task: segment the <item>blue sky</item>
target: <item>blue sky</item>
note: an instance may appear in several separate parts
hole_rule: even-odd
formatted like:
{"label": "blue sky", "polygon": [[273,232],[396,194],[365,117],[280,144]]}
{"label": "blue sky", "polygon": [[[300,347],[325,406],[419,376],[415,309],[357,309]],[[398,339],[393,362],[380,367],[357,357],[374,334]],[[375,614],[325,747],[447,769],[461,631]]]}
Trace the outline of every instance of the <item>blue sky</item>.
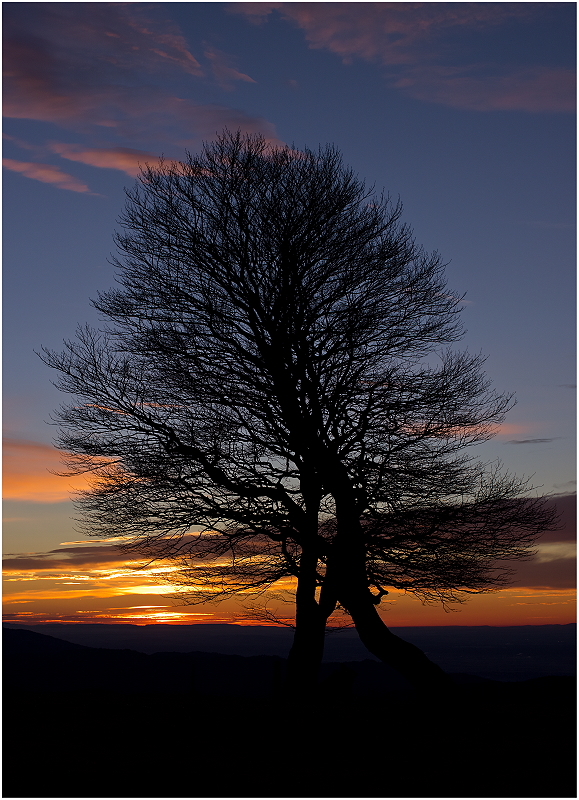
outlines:
{"label": "blue sky", "polygon": [[418,242],[443,254],[451,291],[465,294],[463,347],[487,354],[486,370],[498,390],[516,393],[517,403],[497,437],[480,448],[481,457],[502,460],[507,468],[532,477],[544,495],[575,492],[575,87],[575,3],[67,3],[4,3],[5,66],[4,189],[4,368],[7,495],[5,541],[8,552],[46,551],[74,538],[66,484],[46,471],[59,462],[50,447],[53,431],[45,422],[60,401],[49,371],[33,353],[43,345],[56,348],[83,323],[97,321],[88,299],[112,285],[112,233],[124,203],[123,188],[132,184],[140,163],[195,150],[225,127],[252,132],[299,147],[334,144],[359,175],[400,200]]}

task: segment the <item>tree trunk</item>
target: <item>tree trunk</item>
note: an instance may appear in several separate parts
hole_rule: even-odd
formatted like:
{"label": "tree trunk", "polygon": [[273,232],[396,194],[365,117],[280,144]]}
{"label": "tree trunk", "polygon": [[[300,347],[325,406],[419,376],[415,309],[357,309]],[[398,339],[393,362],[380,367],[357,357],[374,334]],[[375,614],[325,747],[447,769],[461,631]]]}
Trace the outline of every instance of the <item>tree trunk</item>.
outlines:
{"label": "tree trunk", "polygon": [[293,643],[288,656],[285,687],[291,694],[301,697],[307,697],[313,695],[317,686],[320,668],[323,656],[325,633],[325,621],[319,611],[317,607],[310,609],[308,615],[296,613],[296,628]]}
{"label": "tree trunk", "polygon": [[324,616],[315,597],[317,556],[302,551],[296,596],[296,625],[292,647],[288,655],[285,688],[296,697],[312,697],[316,689],[324,650],[325,630],[327,616]]}
{"label": "tree trunk", "polygon": [[439,688],[452,685],[452,680],[417,647],[401,639],[390,631],[380,617],[368,586],[366,563],[367,554],[355,498],[348,480],[342,475],[340,493],[335,493],[338,526],[326,575],[330,590],[352,618],[361,641],[371,653],[398,672],[416,688]]}
{"label": "tree trunk", "polygon": [[423,689],[436,689],[449,687],[453,684],[452,680],[439,666],[434,663],[417,647],[392,633],[381,619],[368,591],[357,593],[349,587],[338,599],[351,616],[362,642],[370,652],[386,664],[394,669],[414,686]]}

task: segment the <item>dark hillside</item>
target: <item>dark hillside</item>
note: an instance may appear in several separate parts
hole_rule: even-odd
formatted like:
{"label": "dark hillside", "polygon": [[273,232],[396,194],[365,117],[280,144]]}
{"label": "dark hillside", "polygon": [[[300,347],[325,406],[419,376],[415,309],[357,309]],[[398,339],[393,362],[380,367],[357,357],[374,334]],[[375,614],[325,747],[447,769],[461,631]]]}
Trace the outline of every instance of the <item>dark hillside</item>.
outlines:
{"label": "dark hillside", "polygon": [[23,655],[35,655],[60,654],[64,652],[86,652],[93,649],[87,646],[71,642],[52,636],[26,629],[14,629],[3,627],[3,651],[5,655],[12,657]]}
{"label": "dark hillside", "polygon": [[309,705],[284,696],[280,686],[285,662],[278,657],[243,657],[199,652],[145,654],[132,651],[54,645],[55,639],[28,631],[4,631],[4,797],[575,797],[575,680],[571,677],[548,677],[511,683],[462,676],[455,690],[444,696],[421,695],[396,682],[374,661],[326,664],[317,700]]}

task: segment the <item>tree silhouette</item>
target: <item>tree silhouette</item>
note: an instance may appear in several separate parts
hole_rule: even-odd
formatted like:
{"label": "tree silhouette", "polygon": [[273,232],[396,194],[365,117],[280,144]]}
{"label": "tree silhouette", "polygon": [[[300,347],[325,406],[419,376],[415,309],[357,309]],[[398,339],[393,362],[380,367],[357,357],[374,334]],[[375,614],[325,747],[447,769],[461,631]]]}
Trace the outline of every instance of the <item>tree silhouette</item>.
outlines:
{"label": "tree silhouette", "polygon": [[338,604],[350,614],[367,648],[418,684],[442,681],[443,673],[416,648],[390,633],[376,609],[390,586],[429,600],[446,602],[501,586],[508,576],[495,562],[524,557],[536,535],[554,522],[547,505],[525,494],[525,483],[465,454],[466,449],[491,437],[511,404],[510,397],[493,393],[482,371],[482,357],[442,349],[460,338],[461,299],[446,289],[442,259],[417,247],[407,226],[400,222],[401,206],[366,189],[332,147],[317,152],[269,146],[261,136],[225,133],[196,156],[146,169],[130,192],[117,239],[119,288],[100,295],[94,304],[107,321],[102,330],[80,329],[61,355],[44,349],[42,359],[61,373],[57,386],[75,399],[58,413],[59,446],[69,454],[68,470],[94,472],[94,485],[78,499],[89,535],[124,537],[124,547],[149,558],[173,559],[191,601],[262,592],[287,575],[297,578],[295,638],[288,664],[290,680],[298,689],[313,684],[322,655],[325,623]]}

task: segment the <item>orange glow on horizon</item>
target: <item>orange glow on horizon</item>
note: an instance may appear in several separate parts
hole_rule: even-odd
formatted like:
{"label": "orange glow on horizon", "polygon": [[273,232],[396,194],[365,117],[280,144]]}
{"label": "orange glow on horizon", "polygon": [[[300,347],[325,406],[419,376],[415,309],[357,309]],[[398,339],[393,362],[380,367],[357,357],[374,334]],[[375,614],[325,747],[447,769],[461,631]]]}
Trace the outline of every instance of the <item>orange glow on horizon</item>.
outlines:
{"label": "orange glow on horizon", "polygon": [[[275,593],[294,588],[290,579],[285,579],[259,598],[266,610],[251,616],[251,604],[244,608],[242,599],[256,600],[248,591],[236,598],[194,606],[184,604],[174,564],[157,562],[143,566],[117,549],[118,540],[64,540],[58,548],[42,553],[22,553],[8,556],[5,565],[4,590],[5,619],[15,622],[44,622],[50,620],[104,622],[127,622],[139,620],[138,624],[211,622],[244,625],[277,625],[275,619],[289,623],[293,617],[293,604],[280,602]],[[534,559],[517,567],[518,586],[512,586],[499,592],[472,596],[449,613],[439,606],[424,605],[412,596],[392,590],[378,608],[386,623],[391,626],[563,624],[575,621],[574,560],[574,509],[569,501],[565,506],[568,517],[565,530],[543,538],[538,542]],[[53,503],[69,499],[72,479],[51,475],[47,469],[61,469],[60,452],[49,445],[21,440],[8,440],[5,447],[5,492],[7,497]],[[504,425],[500,434],[509,436],[528,432],[528,426]],[[87,478],[80,476],[78,488],[87,485]],[[68,535],[59,533],[60,541]]]}
{"label": "orange glow on horizon", "polygon": [[[48,553],[25,554],[7,559],[4,580],[5,621],[31,623],[59,619],[63,621],[150,624],[161,623],[190,624],[198,622],[225,623],[244,625],[273,625],[293,622],[293,602],[282,599],[292,597],[295,586],[290,578],[283,579],[258,599],[249,592],[244,593],[249,604],[244,605],[242,596],[193,606],[184,604],[177,578],[175,565],[155,563],[139,569],[139,562],[123,560],[123,555],[111,544],[87,544],[80,542]],[[448,612],[439,604],[424,605],[415,597],[393,589],[378,608],[388,626],[430,626],[566,624],[575,620],[575,591],[569,578],[562,579],[563,570],[570,571],[574,562],[574,544],[567,542],[547,542],[539,546],[532,579],[544,581],[533,586],[514,585],[497,592],[467,596],[465,603],[453,605]],[[549,583],[541,576],[553,574],[552,564],[559,583]],[[345,614],[330,620],[330,625],[350,620]]]}
{"label": "orange glow on horizon", "polygon": [[[33,624],[54,621],[150,624],[161,623],[167,624],[226,623],[240,625],[268,625],[291,624],[293,620],[291,604],[278,602],[275,597],[263,596],[264,606],[270,614],[269,619],[258,612],[253,616],[239,599],[229,599],[216,603],[188,606],[171,598],[172,587],[139,585],[140,594],[131,586],[111,585],[107,587],[93,585],[75,588],[53,579],[53,586],[46,585],[51,579],[46,578],[41,583],[23,588],[22,583],[11,593],[9,585],[5,587],[5,621]],[[381,616],[390,627],[487,625],[494,626],[552,624],[567,624],[575,621],[575,591],[571,589],[540,589],[524,587],[511,587],[495,593],[476,595],[446,612],[440,605],[423,605],[416,597],[393,591],[379,608]],[[329,621],[329,626],[351,622],[348,615],[342,614]]]}
{"label": "orange glow on horizon", "polygon": [[73,492],[89,489],[92,475],[62,476],[53,473],[63,471],[62,453],[51,445],[23,440],[5,439],[3,445],[3,499],[8,500],[20,500],[44,503],[57,503],[70,500]]}

